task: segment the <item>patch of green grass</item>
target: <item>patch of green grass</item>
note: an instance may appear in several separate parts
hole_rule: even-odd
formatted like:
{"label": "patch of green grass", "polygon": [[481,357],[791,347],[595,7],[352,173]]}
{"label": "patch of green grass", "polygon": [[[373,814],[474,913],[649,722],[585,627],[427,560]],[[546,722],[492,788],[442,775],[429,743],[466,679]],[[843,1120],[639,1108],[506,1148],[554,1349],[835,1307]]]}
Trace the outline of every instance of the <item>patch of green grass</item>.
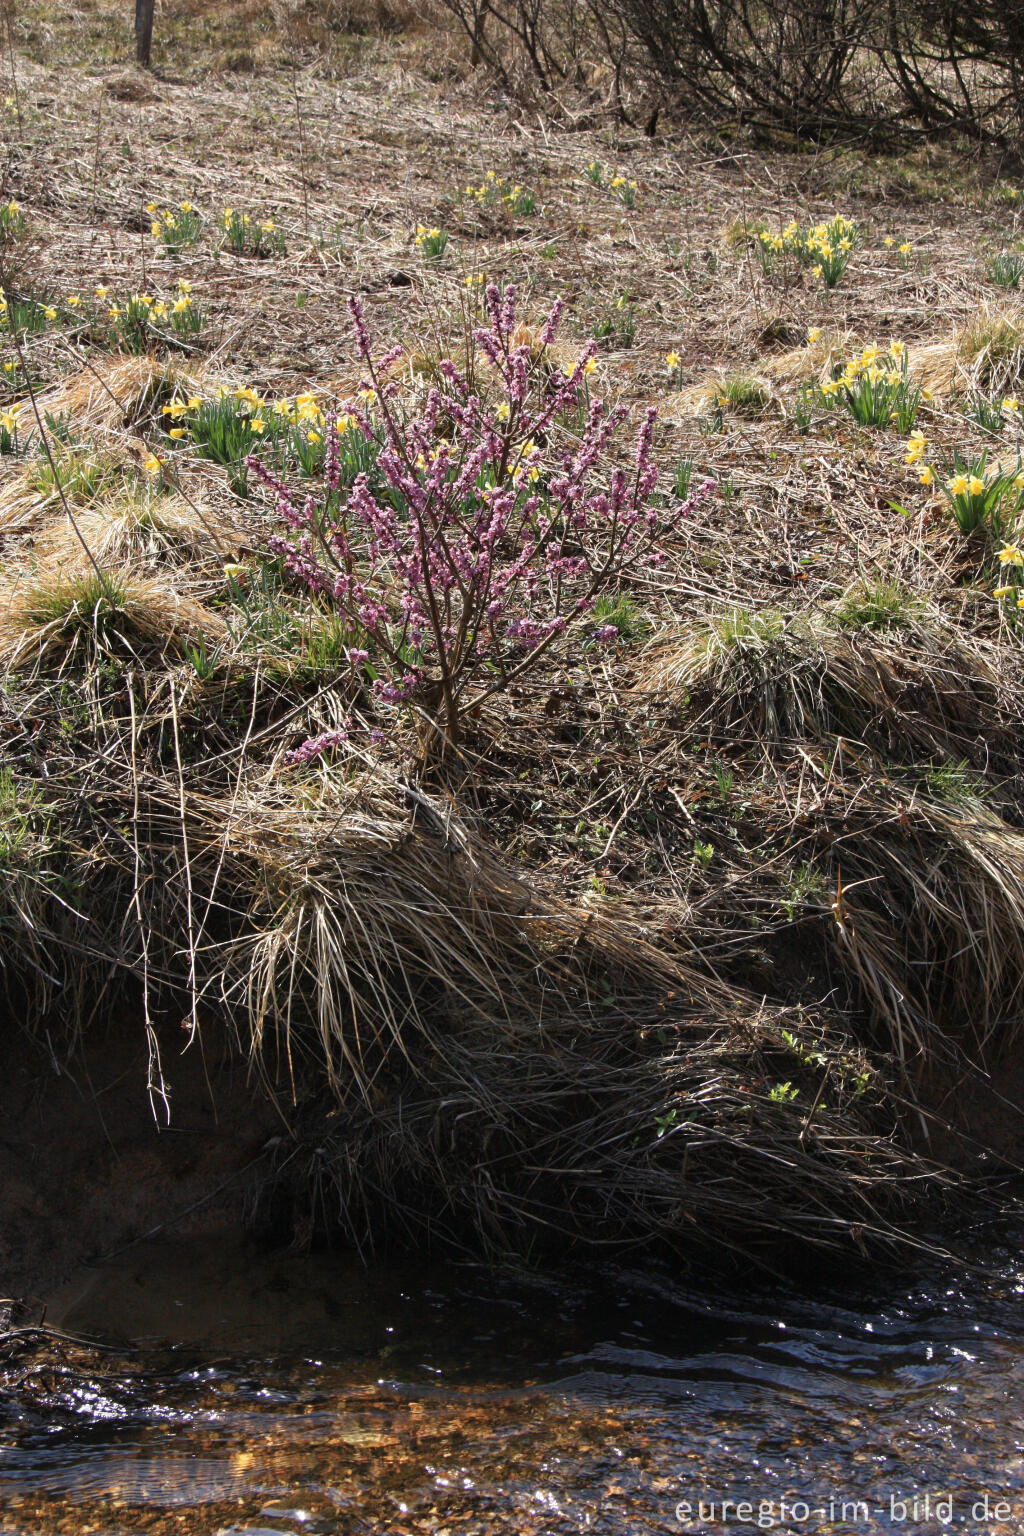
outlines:
{"label": "patch of green grass", "polygon": [[923,606],[921,599],[906,589],[897,579],[883,579],[871,584],[861,583],[845,594],[836,611],[839,623],[846,628],[870,630],[881,633],[910,627]]}
{"label": "patch of green grass", "polygon": [[35,862],[38,849],[38,840],[34,831],[41,807],[41,800],[37,785],[18,778],[10,767],[0,767],[0,868],[8,870],[12,867],[24,868],[25,864]]}
{"label": "patch of green grass", "polygon": [[771,404],[771,390],[765,382],[751,375],[736,374],[726,376],[716,381],[714,388],[714,403],[719,412],[726,411],[742,416],[761,417]]}
{"label": "patch of green grass", "polygon": [[32,472],[32,487],[45,497],[63,496],[70,502],[87,504],[117,483],[122,470],[114,460],[88,445],[64,445],[56,441],[51,447],[50,456],[41,451]]}
{"label": "patch of green grass", "polygon": [[21,604],[21,612],[27,623],[40,630],[53,628],[63,633],[86,632],[101,638],[122,618],[127,594],[127,583],[115,574],[106,573],[102,576],[91,570],[81,574],[64,577],[56,581],[39,583],[27,593]]}
{"label": "patch of green grass", "polygon": [[984,781],[968,763],[962,760],[958,762],[931,764],[924,770],[921,781],[921,788],[932,798],[955,806],[976,805],[986,796],[987,788]]}
{"label": "patch of green grass", "polygon": [[614,626],[617,630],[619,641],[628,644],[635,644],[642,640],[650,633],[651,623],[631,597],[625,593],[612,594],[604,593],[597,597],[592,614],[594,627]]}

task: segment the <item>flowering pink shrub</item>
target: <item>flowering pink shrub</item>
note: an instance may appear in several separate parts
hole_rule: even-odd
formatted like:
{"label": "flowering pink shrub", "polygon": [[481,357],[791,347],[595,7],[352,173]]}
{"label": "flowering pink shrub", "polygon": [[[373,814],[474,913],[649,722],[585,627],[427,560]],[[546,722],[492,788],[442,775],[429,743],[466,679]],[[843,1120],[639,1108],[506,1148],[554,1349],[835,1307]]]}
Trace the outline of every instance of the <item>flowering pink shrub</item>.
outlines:
{"label": "flowering pink shrub", "polygon": [[[301,500],[254,456],[248,464],[273,493],[284,532],[273,535],[269,546],[310,591],[331,601],[349,628],[352,672],[369,676],[380,704],[413,703],[434,722],[445,744],[458,744],[467,713],[526,674],[571,626],[584,632],[598,592],[618,584],[632,568],[661,563],[665,538],[714,488],[708,480],[685,502],[652,498],[658,476],[651,457],[655,410],[645,413],[630,470],[615,468],[601,483],[601,458],[628,411],[588,397],[585,383],[593,347],[585,349],[567,375],[553,373],[543,356],[556,331],[562,305],[557,302],[534,340],[516,324],[514,289],[489,286],[484,294],[488,325],[474,331],[484,384],[472,390],[451,361],[440,363],[441,384],[431,389],[419,415],[407,412],[391,372],[401,348],[375,362],[361,307],[349,300],[359,352],[368,372],[359,403],[348,405],[342,422],[328,421],[323,494]],[[348,443],[375,447],[372,470],[347,477]],[[590,629],[590,638],[603,644],[616,639],[616,627],[606,623]],[[566,415],[581,423],[573,442],[560,428]],[[319,741],[307,745],[303,762],[320,750]]]}

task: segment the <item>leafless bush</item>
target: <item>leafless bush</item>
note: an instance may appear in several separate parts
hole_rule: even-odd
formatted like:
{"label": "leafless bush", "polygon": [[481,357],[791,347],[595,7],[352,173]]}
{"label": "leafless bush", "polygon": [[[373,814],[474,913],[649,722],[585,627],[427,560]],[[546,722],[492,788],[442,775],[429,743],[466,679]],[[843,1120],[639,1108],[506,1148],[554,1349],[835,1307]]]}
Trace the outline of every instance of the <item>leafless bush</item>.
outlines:
{"label": "leafless bush", "polygon": [[1017,0],[988,0],[968,8],[943,0],[717,0],[439,0],[467,37],[473,61],[487,65],[507,89],[520,94],[528,81],[544,95],[565,86],[611,81],[611,97],[621,110],[638,89],[648,100],[653,89],[678,112],[731,117],[804,135],[847,130],[886,136],[954,131],[1001,144],[1016,139],[1024,114],[1024,11]]}

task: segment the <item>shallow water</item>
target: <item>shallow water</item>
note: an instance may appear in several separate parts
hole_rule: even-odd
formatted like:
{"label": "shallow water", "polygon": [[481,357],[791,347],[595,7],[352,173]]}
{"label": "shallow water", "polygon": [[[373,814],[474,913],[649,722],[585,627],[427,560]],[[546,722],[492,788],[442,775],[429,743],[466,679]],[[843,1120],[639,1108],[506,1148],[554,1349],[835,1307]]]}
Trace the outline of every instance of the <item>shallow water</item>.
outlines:
{"label": "shallow water", "polygon": [[1024,1525],[1024,1267],[1007,1262],[987,1281],[934,1281],[876,1298],[706,1297],[620,1270],[557,1283],[465,1267],[436,1272],[366,1271],[336,1258],[255,1255],[208,1243],[138,1247],[102,1270],[85,1272],[51,1302],[50,1321],[112,1342],[108,1349],[26,1356],[11,1372],[0,1418],[0,1532],[268,1536],[302,1532],[488,1536],[491,1532],[870,1531],[1022,1531]]}

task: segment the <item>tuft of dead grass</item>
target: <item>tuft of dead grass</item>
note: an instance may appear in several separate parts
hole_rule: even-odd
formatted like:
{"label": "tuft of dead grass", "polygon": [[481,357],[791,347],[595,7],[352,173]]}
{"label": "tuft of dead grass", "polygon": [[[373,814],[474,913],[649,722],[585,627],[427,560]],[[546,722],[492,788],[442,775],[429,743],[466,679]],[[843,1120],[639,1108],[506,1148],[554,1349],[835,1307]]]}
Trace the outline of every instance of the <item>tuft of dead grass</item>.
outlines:
{"label": "tuft of dead grass", "polygon": [[0,594],[0,658],[8,667],[64,665],[84,648],[89,652],[119,647],[133,654],[138,646],[158,656],[180,652],[189,641],[200,641],[212,647],[225,644],[229,633],[225,622],[193,598],[159,581],[140,579],[130,570],[107,570],[101,577],[90,568],[71,573],[59,570],[43,573]]}
{"label": "tuft of dead grass", "polygon": [[915,613],[903,611],[897,633],[844,627],[832,619],[738,608],[717,623],[699,625],[681,638],[661,638],[650,650],[638,671],[638,686],[645,691],[682,698],[693,721],[720,737],[775,747],[809,739],[820,742],[837,737],[868,741],[887,751],[912,750],[941,758],[974,753],[981,730],[990,745],[1006,744],[1008,727],[998,670],[980,648],[969,648]]}

